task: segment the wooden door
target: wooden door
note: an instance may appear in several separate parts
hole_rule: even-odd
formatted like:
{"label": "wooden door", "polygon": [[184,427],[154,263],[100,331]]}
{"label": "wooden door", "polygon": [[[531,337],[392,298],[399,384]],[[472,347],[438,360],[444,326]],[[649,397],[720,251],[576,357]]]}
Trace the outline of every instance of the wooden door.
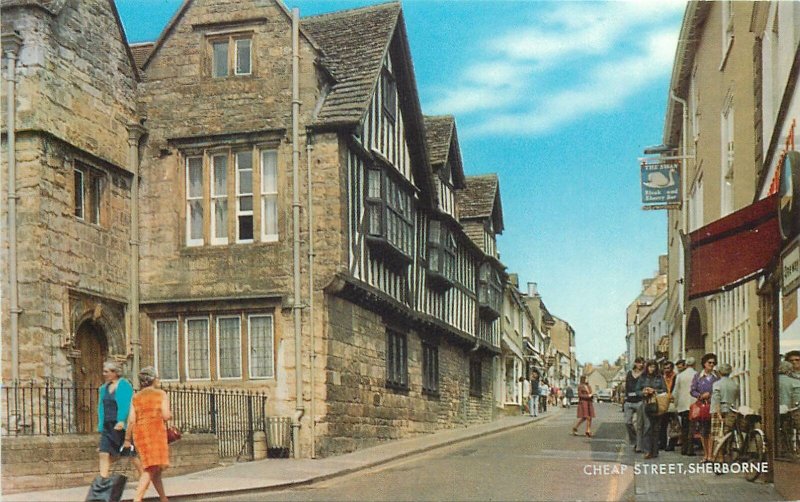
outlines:
{"label": "wooden door", "polygon": [[86,321],[80,327],[76,336],[75,344],[81,355],[76,359],[74,369],[74,380],[76,389],[75,404],[75,416],[78,433],[89,433],[96,430],[97,424],[98,388],[104,381],[102,373],[103,365],[108,352],[106,339],[101,328],[91,321]]}

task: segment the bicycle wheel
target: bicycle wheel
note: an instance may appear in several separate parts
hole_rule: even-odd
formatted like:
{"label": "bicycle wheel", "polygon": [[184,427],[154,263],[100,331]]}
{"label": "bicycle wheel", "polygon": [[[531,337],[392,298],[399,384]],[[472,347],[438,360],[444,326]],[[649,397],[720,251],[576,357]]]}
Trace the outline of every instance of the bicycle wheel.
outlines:
{"label": "bicycle wheel", "polygon": [[[760,465],[765,459],[765,444],[764,435],[762,431],[758,429],[754,429],[749,435],[746,450],[742,459],[743,462],[747,462],[751,464],[751,466]],[[756,480],[760,474],[760,469],[752,469],[745,473],[745,479],[752,482]]]}

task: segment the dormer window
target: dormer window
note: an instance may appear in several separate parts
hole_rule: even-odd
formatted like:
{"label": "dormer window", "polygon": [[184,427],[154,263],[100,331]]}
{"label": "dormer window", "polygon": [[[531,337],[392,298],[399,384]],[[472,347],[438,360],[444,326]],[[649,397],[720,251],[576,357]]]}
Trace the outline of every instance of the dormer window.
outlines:
{"label": "dormer window", "polygon": [[225,77],[232,75],[241,76],[252,75],[252,38],[248,35],[227,35],[210,38],[212,65],[211,63],[212,76],[216,78]]}

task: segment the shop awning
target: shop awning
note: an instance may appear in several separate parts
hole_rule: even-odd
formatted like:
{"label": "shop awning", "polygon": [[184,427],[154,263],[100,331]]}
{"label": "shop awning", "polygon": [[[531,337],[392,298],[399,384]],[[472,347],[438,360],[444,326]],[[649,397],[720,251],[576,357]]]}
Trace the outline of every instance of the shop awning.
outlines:
{"label": "shop awning", "polygon": [[777,204],[777,195],[773,195],[707,225],[689,234],[689,251],[687,255],[688,298],[693,299],[730,289],[757,276],[767,268],[779,255],[781,240],[778,223]]}

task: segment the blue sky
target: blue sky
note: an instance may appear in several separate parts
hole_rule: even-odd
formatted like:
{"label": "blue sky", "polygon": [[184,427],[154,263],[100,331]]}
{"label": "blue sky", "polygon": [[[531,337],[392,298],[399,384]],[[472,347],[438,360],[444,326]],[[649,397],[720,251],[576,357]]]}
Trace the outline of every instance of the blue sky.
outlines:
{"label": "blue sky", "polygon": [[[684,2],[652,1],[629,2],[408,0],[402,4],[424,114],[455,114],[466,174],[498,173],[506,228],[498,243],[502,259],[510,272],[519,274],[523,292],[527,282],[536,282],[549,310],[575,327],[578,359],[583,362],[613,361],[625,348],[625,308],[640,292],[642,279],[657,271],[657,256],[666,252],[666,213],[641,209],[637,159],[644,148],[661,142],[669,79],[684,6]],[[130,43],[155,39],[180,5],[182,0],[116,0]],[[351,8],[380,2],[356,0],[286,0],[288,7],[299,7],[302,16]]]}

